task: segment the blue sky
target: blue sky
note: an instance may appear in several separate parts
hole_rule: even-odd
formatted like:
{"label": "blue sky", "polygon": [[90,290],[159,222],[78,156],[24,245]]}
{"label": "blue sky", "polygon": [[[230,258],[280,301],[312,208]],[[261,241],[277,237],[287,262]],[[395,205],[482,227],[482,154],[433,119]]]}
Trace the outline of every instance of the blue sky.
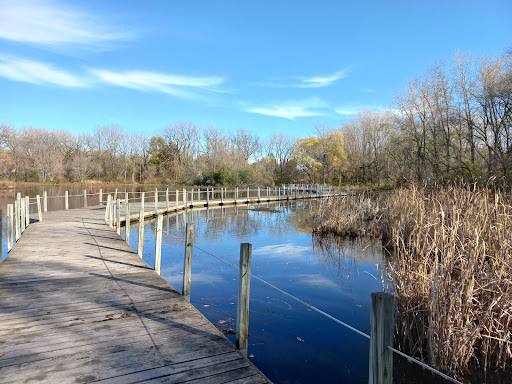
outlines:
{"label": "blue sky", "polygon": [[130,131],[144,131],[151,135],[166,125],[181,120],[191,121],[201,127],[212,126],[228,131],[244,128],[265,138],[274,132],[303,137],[313,134],[315,123],[337,128],[360,109],[380,110],[390,105],[394,95],[410,80],[424,73],[439,58],[452,58],[456,51],[469,51],[476,56],[494,54],[499,55],[512,46],[512,1],[303,1],[95,1],[0,0],[0,122],[19,127],[34,127],[69,130],[73,132],[92,132],[95,126],[117,124]]}

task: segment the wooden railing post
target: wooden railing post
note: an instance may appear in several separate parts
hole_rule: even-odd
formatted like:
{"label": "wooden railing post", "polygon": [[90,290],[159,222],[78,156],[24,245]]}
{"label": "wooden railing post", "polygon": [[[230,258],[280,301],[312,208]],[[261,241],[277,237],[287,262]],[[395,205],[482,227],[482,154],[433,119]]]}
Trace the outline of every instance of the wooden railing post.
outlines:
{"label": "wooden railing post", "polygon": [[119,236],[121,233],[121,201],[119,198],[116,202],[116,230]]}
{"label": "wooden railing post", "polygon": [[8,204],[7,207],[8,216],[7,219],[7,232],[8,230],[7,237],[7,250],[9,253],[13,246],[13,232],[14,228],[13,211],[13,204]]}
{"label": "wooden railing post", "polygon": [[235,190],[234,202],[235,206],[237,204],[238,192],[238,187],[236,187]]}
{"label": "wooden railing post", "polygon": [[183,188],[183,199],[185,210],[187,207],[187,192],[185,188]]}
{"label": "wooden railing post", "polygon": [[48,210],[48,202],[47,191],[44,191],[43,194],[43,212],[45,212],[45,214]]}
{"label": "wooden railing post", "polygon": [[112,229],[114,228],[114,201],[111,195],[109,206],[110,206],[109,211],[109,224]]}
{"label": "wooden railing post", "polygon": [[40,195],[36,195],[36,199],[38,215],[38,220],[41,221],[43,220],[42,217],[41,203],[40,199]]}
{"label": "wooden railing post", "polygon": [[26,208],[26,227],[28,227],[30,223],[30,200],[29,196],[26,196],[25,200]]}
{"label": "wooden railing post", "polygon": [[259,204],[260,200],[260,187],[258,187],[257,190],[257,201]]}
{"label": "wooden railing post", "polygon": [[252,245],[249,243],[242,243],[240,247],[239,285],[238,292],[237,317],[236,320],[236,347],[246,353],[248,348],[248,336],[249,314],[250,282]]}
{"label": "wooden railing post", "polygon": [[194,223],[187,223],[186,227],[185,250],[184,261],[183,284],[183,295],[189,302],[190,300],[191,275],[192,271],[192,260],[194,237]]}
{"label": "wooden railing post", "polygon": [[65,191],[65,210],[68,210],[69,208],[69,195],[68,191]]}
{"label": "wooden railing post", "polygon": [[105,221],[107,224],[111,224],[109,223],[110,211],[109,213],[110,207],[110,197],[111,199],[110,193],[107,197],[107,203],[105,209]]}
{"label": "wooden railing post", "polygon": [[161,270],[161,254],[162,244],[163,222],[163,215],[158,215],[157,218],[156,234],[155,249],[155,270],[160,276]]}
{"label": "wooden railing post", "polygon": [[117,201],[118,190],[116,187],[114,194],[113,200],[116,201]]}
{"label": "wooden railing post", "polygon": [[154,198],[155,204],[155,213],[159,212],[158,211],[158,190],[159,189],[155,188],[155,200]]}
{"label": "wooden railing post", "polygon": [[386,346],[393,346],[394,324],[394,299],[392,295],[382,292],[371,293],[371,311],[370,326],[371,330],[370,341],[369,368],[369,384],[392,384],[393,378],[393,353]]}
{"label": "wooden railing post", "polygon": [[190,204],[193,205],[194,197],[194,190],[192,187],[190,194]]}
{"label": "wooden railing post", "polygon": [[87,192],[85,189],[83,192],[83,207],[86,208],[87,206]]}
{"label": "wooden railing post", "polygon": [[144,236],[144,210],[141,206],[139,213],[138,237],[138,254],[141,259],[143,256]]}
{"label": "wooden railing post", "polygon": [[99,205],[103,205],[103,192],[101,188],[99,190]]}
{"label": "wooden railing post", "polygon": [[170,208],[169,203],[169,190],[170,189],[166,188],[166,192],[165,196],[166,202],[166,211],[169,211]]}
{"label": "wooden railing post", "polygon": [[179,190],[176,190],[176,210],[178,209],[179,199]]}
{"label": "wooden railing post", "polygon": [[206,193],[206,205],[209,206],[209,188],[207,188]]}
{"label": "wooden railing post", "polygon": [[145,198],[145,192],[141,192],[141,203],[140,207],[144,212]]}
{"label": "wooden railing post", "polygon": [[20,234],[23,234],[24,230],[25,232],[26,224],[26,218],[25,220],[26,212],[26,198],[25,200],[24,198],[20,200],[20,201],[21,221],[19,222],[21,223]]}
{"label": "wooden railing post", "polygon": [[223,188],[221,188],[220,197],[220,201],[221,199],[220,205],[223,205],[224,203],[224,197]]}
{"label": "wooden railing post", "polygon": [[14,215],[15,235],[15,240],[18,241],[20,237],[20,208],[19,201],[17,200],[15,200],[14,205]]}
{"label": "wooden railing post", "polygon": [[125,240],[127,244],[130,244],[130,227],[131,219],[130,204],[127,198],[126,202],[127,201],[125,205]]}

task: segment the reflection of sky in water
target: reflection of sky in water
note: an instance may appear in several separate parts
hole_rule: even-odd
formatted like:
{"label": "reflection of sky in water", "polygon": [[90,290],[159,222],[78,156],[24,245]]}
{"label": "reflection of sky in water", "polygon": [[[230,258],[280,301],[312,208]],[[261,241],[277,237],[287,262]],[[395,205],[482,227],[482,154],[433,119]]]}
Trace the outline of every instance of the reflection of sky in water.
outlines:
{"label": "reflection of sky in water", "polygon": [[[369,334],[369,315],[370,293],[383,290],[380,270],[381,250],[370,242],[345,243],[342,247],[314,242],[310,233],[303,232],[310,213],[310,202],[299,202],[288,205],[266,205],[274,212],[249,210],[245,207],[203,210],[165,217],[162,256],[162,276],[181,292],[184,249],[185,221],[195,223],[195,246],[222,258],[229,263],[238,264],[240,243],[245,242],[253,243],[252,273]],[[251,285],[249,354],[254,356],[250,358],[270,379],[277,383],[343,382],[352,383],[366,383],[368,379],[368,340],[339,325],[256,280],[252,278]],[[235,328],[238,270],[194,248],[191,301],[212,322],[225,329]],[[154,266],[154,221],[147,224],[144,258],[150,266]],[[137,226],[131,230],[131,244],[136,249]],[[234,342],[234,335],[227,336]]]}

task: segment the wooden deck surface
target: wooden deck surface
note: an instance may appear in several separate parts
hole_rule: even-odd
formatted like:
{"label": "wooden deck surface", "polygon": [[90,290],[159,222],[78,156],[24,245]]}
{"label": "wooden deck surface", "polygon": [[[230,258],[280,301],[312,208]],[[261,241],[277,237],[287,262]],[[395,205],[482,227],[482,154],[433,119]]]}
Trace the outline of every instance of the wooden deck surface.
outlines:
{"label": "wooden deck surface", "polygon": [[45,213],[43,221],[31,224],[0,267],[0,383],[81,383],[94,382],[117,383],[269,383],[268,379],[246,358],[196,309],[155,272],[111,229],[104,222],[104,207],[87,208]]}

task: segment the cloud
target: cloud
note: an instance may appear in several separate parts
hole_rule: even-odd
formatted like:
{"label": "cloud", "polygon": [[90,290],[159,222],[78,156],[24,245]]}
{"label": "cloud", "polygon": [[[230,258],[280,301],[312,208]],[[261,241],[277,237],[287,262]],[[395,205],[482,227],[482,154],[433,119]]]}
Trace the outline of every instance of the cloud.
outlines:
{"label": "cloud", "polygon": [[192,97],[195,95],[189,90],[194,89],[200,89],[212,91],[218,91],[214,88],[224,83],[224,79],[220,77],[192,77],[141,71],[114,72],[103,70],[93,70],[90,71],[102,82],[123,87],[144,91],[158,91],[180,97]]}
{"label": "cloud", "polygon": [[35,0],[0,0],[0,38],[26,43],[50,45],[76,44],[85,45],[94,45],[117,40],[128,40],[134,37],[133,33],[118,30],[106,25],[96,17],[85,12],[74,8],[66,4],[49,0],[45,1]]}
{"label": "cloud", "polygon": [[310,286],[313,287],[336,287],[339,285],[327,278],[318,274],[304,274],[300,275],[300,274],[295,276],[295,279],[299,280],[300,282]]}
{"label": "cloud", "polygon": [[312,252],[312,246],[299,246],[288,243],[286,244],[270,245],[259,248],[253,250],[252,254],[269,255],[284,255],[292,257],[300,253],[307,252]]}
{"label": "cloud", "polygon": [[376,90],[371,89],[367,88],[361,88],[361,91],[367,93],[376,93]]}
{"label": "cloud", "polygon": [[67,87],[82,87],[87,86],[87,83],[82,79],[68,72],[45,63],[17,58],[0,56],[0,76],[12,80],[36,84],[40,84],[44,83],[57,85]]}
{"label": "cloud", "polygon": [[335,73],[330,75],[316,76],[308,78],[302,78],[301,83],[297,85],[297,87],[304,88],[315,88],[328,86],[340,79],[347,77],[349,71],[350,71],[351,67],[348,67],[340,70]]}
{"label": "cloud", "polygon": [[387,109],[381,106],[344,106],[342,107],[336,108],[333,110],[337,113],[341,115],[347,116],[356,115],[361,112],[366,110],[376,112],[383,112]]}
{"label": "cloud", "polygon": [[255,106],[244,109],[247,112],[271,116],[280,117],[292,120],[298,117],[319,116],[323,115],[324,113],[323,109],[329,106],[322,100],[316,97],[310,99],[290,101],[278,102],[262,106]]}

